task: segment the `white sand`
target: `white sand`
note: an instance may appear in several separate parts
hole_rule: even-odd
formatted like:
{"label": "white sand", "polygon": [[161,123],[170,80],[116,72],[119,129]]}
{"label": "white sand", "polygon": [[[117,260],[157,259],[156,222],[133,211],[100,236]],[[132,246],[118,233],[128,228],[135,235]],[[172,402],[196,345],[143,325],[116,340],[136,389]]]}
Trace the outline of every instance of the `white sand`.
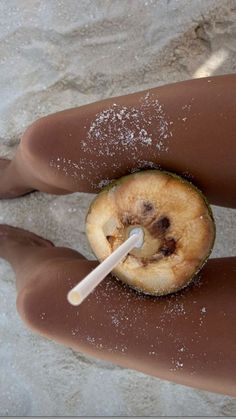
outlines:
{"label": "white sand", "polygon": [[[20,135],[29,123],[42,115],[107,97],[140,90],[169,82],[205,75],[235,72],[236,5],[234,0],[117,0],[57,0],[0,0],[0,156],[12,156],[19,141]],[[192,389],[159,380],[142,374],[90,359],[31,333],[16,314],[14,274],[7,263],[0,260],[0,416],[23,415],[183,415],[218,415],[227,416],[236,414],[236,399]],[[20,199],[0,201],[0,222],[26,228],[52,240],[58,245],[70,246],[91,257],[84,231],[84,219],[91,197],[84,194],[74,194],[68,197],[59,197],[38,193]],[[215,208],[218,235],[214,255],[223,256],[236,254],[236,229],[235,225],[236,211]]]}

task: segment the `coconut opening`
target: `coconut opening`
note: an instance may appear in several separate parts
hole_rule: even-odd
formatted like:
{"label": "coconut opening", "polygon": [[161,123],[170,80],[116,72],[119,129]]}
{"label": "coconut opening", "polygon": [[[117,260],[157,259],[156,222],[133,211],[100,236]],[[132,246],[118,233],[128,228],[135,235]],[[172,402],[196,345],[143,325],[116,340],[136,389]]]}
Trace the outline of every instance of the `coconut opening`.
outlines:
{"label": "coconut opening", "polygon": [[114,218],[109,220],[103,227],[103,231],[109,244],[111,247],[111,251],[113,251],[123,242],[128,239],[133,232],[138,229],[142,229],[143,235],[142,244],[137,246],[128,253],[142,260],[155,260],[170,256],[175,252],[177,247],[176,240],[172,237],[166,237],[166,234],[170,225],[169,219],[165,216],[155,220],[147,226],[144,226],[140,224],[122,225],[123,228],[118,228],[117,222]]}
{"label": "coconut opening", "polygon": [[141,249],[143,245],[144,241],[144,232],[142,227],[136,227],[138,228],[134,228],[130,231],[129,236],[130,238],[133,235],[138,235],[139,238],[135,246],[136,249]]}
{"label": "coconut opening", "polygon": [[122,178],[117,186],[111,190],[103,192],[97,197],[87,220],[87,233],[95,253],[101,261],[107,257],[125,241],[136,228],[142,229],[144,236],[142,246],[134,248],[130,251],[125,260],[116,267],[115,275],[123,281],[136,288],[155,295],[164,295],[186,286],[208,257],[214,241],[214,222],[209,208],[205,200],[196,188],[174,175],[156,171],[149,173],[145,172]]}
{"label": "coconut opening", "polygon": [[130,251],[129,254],[136,256],[134,257],[143,258],[149,258],[151,257],[158,252],[158,250],[161,245],[161,241],[157,238],[153,237],[145,227],[137,224],[138,225],[132,225],[124,228],[124,236],[125,240],[129,237],[131,232],[135,229],[140,228],[143,230],[143,243],[141,247],[139,248],[135,248]]}

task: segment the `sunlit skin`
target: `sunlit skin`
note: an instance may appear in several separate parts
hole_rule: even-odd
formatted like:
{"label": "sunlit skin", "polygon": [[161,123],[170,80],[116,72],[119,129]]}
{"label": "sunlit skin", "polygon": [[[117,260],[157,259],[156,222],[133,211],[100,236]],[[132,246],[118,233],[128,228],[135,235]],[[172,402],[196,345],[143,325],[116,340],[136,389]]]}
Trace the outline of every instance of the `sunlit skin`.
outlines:
{"label": "sunlit skin", "polygon": [[[16,274],[17,308],[20,316],[33,331],[86,354],[185,385],[236,396],[236,314],[235,301],[236,283],[235,279],[236,257],[211,259],[203,269],[198,280],[190,287],[174,295],[158,299],[141,295],[117,281],[109,275],[79,307],[72,306],[67,300],[68,291],[97,266],[98,262],[87,260],[75,250],[55,246],[49,241],[19,228],[0,225],[0,256],[10,263]],[[15,198],[35,190],[60,195],[76,192],[98,192],[104,183],[134,171],[154,167],[159,167],[187,177],[203,191],[210,203],[236,209],[235,183],[236,179],[235,159],[236,151],[236,75],[227,75],[172,84],[129,95],[109,99],[42,118],[29,127],[23,135],[13,160],[0,159],[0,195],[2,199]]]}

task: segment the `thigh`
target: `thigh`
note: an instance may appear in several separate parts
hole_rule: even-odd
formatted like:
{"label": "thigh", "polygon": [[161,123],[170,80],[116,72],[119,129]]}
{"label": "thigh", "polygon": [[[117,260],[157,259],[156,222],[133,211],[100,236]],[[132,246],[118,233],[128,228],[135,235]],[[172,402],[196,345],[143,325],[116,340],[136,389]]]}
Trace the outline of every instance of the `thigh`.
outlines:
{"label": "thigh", "polygon": [[236,206],[234,184],[236,180],[235,162],[236,144],[234,140],[236,125],[235,113],[236,109],[235,75],[222,76],[193,80],[167,85],[128,95],[109,99],[50,115],[37,121],[27,130],[22,139],[21,148],[27,161],[42,182],[41,190],[49,191],[52,187],[62,193],[68,191],[96,192],[110,180],[140,169],[160,167],[188,177],[205,192],[212,203],[227,206]]}
{"label": "thigh", "polygon": [[32,329],[47,337],[86,354],[110,361],[125,367],[136,369],[146,373],[183,384],[232,395],[236,395],[236,311],[235,300],[236,284],[235,280],[236,258],[210,260],[201,272],[201,278],[191,286],[180,292],[166,297],[156,298],[137,293],[110,276],[106,278],[84,302],[78,307],[71,306],[65,297],[70,289],[96,266],[97,262],[84,260],[58,260],[42,269],[28,286],[24,288],[18,296],[18,309],[21,316]]}

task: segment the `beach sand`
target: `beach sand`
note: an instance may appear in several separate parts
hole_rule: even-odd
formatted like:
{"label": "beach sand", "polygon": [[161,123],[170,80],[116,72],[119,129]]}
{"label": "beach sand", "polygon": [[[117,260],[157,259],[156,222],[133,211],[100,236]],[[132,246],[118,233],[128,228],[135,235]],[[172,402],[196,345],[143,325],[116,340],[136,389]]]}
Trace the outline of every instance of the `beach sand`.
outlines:
{"label": "beach sand", "polygon": [[[236,72],[236,5],[234,0],[128,0],[79,0],[0,0],[0,156],[13,157],[21,135],[29,124],[43,115],[108,97],[128,93],[171,82],[197,77]],[[0,416],[71,415],[127,415],[234,416],[236,412],[236,399],[189,388],[160,380],[149,376],[90,358],[34,334],[23,324],[16,311],[15,304],[16,295],[14,273],[5,261],[0,260]],[[37,192],[18,199],[0,201],[0,222],[25,228],[51,240],[57,245],[68,246],[78,250],[87,257],[93,258],[84,232],[84,219],[90,202],[93,196],[79,193],[64,197],[60,197]],[[213,256],[228,256],[236,254],[236,211],[213,207],[217,225],[217,238]]]}

